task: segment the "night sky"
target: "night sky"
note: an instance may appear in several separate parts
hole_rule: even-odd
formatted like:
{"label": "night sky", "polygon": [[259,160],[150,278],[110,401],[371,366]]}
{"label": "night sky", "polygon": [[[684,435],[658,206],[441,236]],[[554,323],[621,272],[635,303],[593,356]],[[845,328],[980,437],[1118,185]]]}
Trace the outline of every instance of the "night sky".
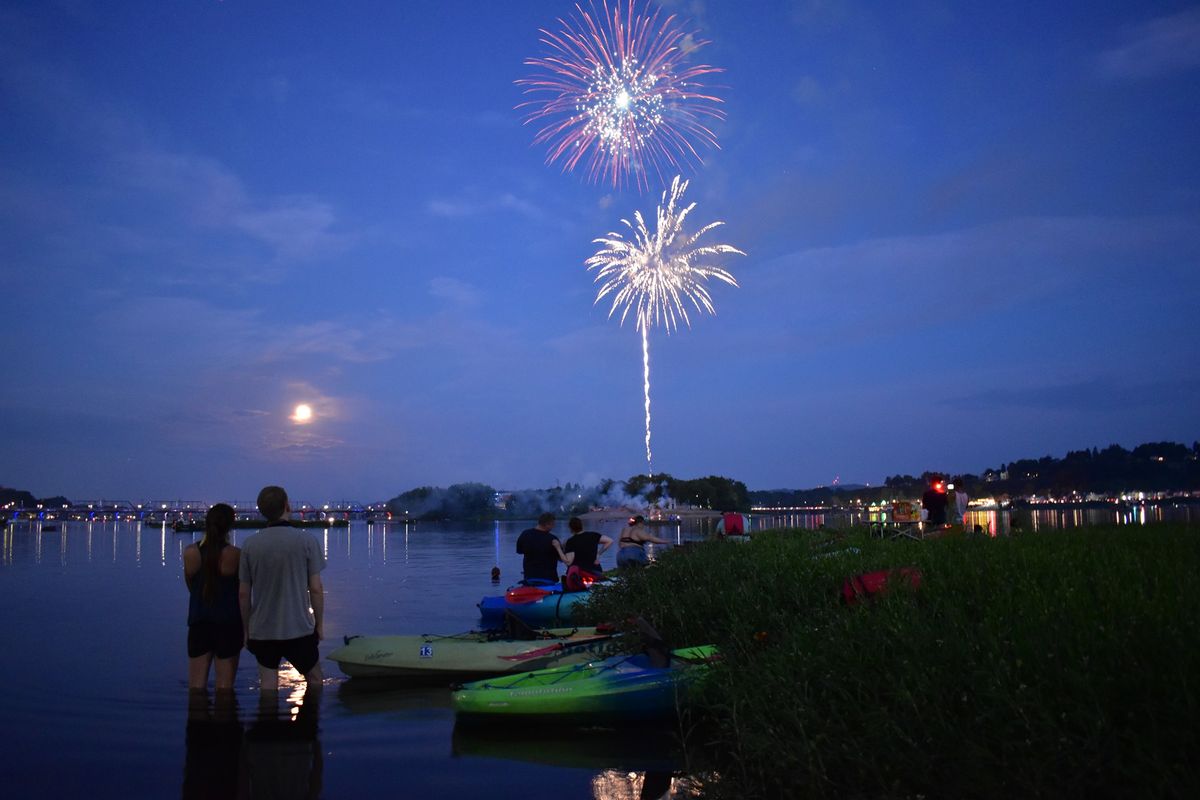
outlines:
{"label": "night sky", "polygon": [[[0,354],[0,484],[68,498],[246,500],[273,482],[308,500],[381,500],[415,486],[477,481],[512,490],[644,473],[641,337],[593,304],[592,243],[638,209],[651,214],[664,186],[612,188],[549,165],[518,110],[525,59],[545,53],[537,31],[574,11],[569,1],[320,2],[31,0],[0,5]],[[697,222],[726,221],[713,237],[747,252],[724,262],[742,286],[714,285],[716,312],[673,334],[651,331],[654,468],[684,478],[724,474],[757,489],[871,482],[928,469],[974,472],[1011,460],[1099,446],[1200,439],[1200,7],[1187,3],[709,2],[665,3],[710,43],[693,57],[716,66],[727,119],[713,126],[721,147],[685,172]],[[313,408],[309,422],[292,419],[298,403]]]}

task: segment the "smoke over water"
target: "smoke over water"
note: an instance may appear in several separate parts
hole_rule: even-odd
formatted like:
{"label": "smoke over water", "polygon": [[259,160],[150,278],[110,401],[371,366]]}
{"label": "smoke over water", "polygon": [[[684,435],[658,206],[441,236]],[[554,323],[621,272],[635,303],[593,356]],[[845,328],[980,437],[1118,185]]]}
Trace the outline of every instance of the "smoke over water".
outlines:
{"label": "smoke over water", "polygon": [[388,501],[388,505],[393,514],[410,518],[475,518],[490,517],[533,518],[546,511],[561,515],[576,515],[598,508],[626,508],[639,511],[651,508],[670,508],[674,503],[665,487],[651,482],[638,492],[630,493],[620,481],[606,480],[592,486],[573,484],[545,489],[531,489],[510,491],[498,490],[482,484],[458,484],[447,487],[422,487],[408,491]]}

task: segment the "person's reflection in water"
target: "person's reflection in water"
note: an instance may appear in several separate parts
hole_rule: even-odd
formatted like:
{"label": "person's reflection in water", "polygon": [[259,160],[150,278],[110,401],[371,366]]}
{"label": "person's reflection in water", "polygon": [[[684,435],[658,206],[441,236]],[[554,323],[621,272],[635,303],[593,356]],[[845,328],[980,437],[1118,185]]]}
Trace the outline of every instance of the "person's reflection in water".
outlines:
{"label": "person's reflection in water", "polygon": [[257,719],[246,732],[244,753],[251,797],[257,800],[306,800],[320,797],[322,790],[322,757],[318,734],[318,725],[322,686],[318,683],[308,687],[297,704],[292,707],[285,701],[281,709],[278,694],[261,693]]}
{"label": "person's reflection in water", "polygon": [[236,695],[231,691],[218,691],[211,706],[207,691],[189,691],[185,743],[185,758],[182,797],[186,800],[212,800],[246,797],[247,784],[241,766],[241,752],[243,740],[243,728],[238,719]]}

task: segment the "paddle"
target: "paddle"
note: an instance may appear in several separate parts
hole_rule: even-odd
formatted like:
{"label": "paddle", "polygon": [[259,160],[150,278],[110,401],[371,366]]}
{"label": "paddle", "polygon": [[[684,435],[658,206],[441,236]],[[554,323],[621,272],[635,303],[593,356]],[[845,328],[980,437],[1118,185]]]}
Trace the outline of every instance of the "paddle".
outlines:
{"label": "paddle", "polygon": [[511,604],[528,604],[538,601],[547,596],[556,593],[534,586],[519,586],[508,590],[505,595],[506,601]]}
{"label": "paddle", "polygon": [[575,639],[568,641],[559,641],[544,647],[508,656],[500,656],[501,660],[516,662],[532,659],[551,654],[564,649],[569,646],[573,647],[610,639],[613,635],[597,635]]}

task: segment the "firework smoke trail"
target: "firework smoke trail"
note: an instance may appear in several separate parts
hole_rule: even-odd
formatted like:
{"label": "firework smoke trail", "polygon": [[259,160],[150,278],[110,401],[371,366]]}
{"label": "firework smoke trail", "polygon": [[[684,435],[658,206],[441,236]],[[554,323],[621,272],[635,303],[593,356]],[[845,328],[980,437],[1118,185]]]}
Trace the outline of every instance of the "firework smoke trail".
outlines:
{"label": "firework smoke trail", "polygon": [[637,0],[590,1],[590,13],[577,3],[575,16],[567,20],[559,18],[560,31],[539,30],[547,54],[524,61],[538,72],[515,82],[532,98],[517,107],[528,111],[524,122],[541,124],[533,142],[548,145],[547,164],[561,162],[564,171],[572,171],[582,163],[589,181],[609,180],[616,187],[631,177],[640,188],[648,186],[647,173],[652,170],[662,177],[701,160],[696,146],[718,148],[716,136],[705,123],[724,118],[720,100],[698,78],[722,70],[705,64],[689,65],[685,59],[708,42],[680,28],[674,15],[663,16],[647,2],[636,12]]}
{"label": "firework smoke trail", "polygon": [[657,212],[655,230],[651,233],[639,210],[634,213],[634,222],[621,220],[631,233],[629,238],[617,231],[592,241],[602,247],[584,262],[589,270],[597,270],[595,282],[601,284],[595,300],[596,304],[611,293],[610,319],[621,308],[620,324],[633,311],[643,342],[643,356],[647,463],[652,475],[649,348],[648,333],[651,325],[661,325],[669,333],[682,322],[690,327],[689,304],[698,312],[716,314],[707,282],[714,278],[737,288],[737,282],[727,270],[713,263],[714,257],[732,254],[746,255],[729,244],[698,245],[698,240],[708,232],[725,223],[718,221],[707,224],[690,234],[684,232],[684,224],[695,203],[681,208],[679,201],[689,184],[676,175],[668,191],[664,191]]}
{"label": "firework smoke trail", "polygon": [[650,391],[650,369],[648,339],[648,332],[646,328],[642,328],[641,333],[642,338],[644,403],[645,415],[645,444],[648,469],[647,476],[653,476],[651,442],[651,414]]}

